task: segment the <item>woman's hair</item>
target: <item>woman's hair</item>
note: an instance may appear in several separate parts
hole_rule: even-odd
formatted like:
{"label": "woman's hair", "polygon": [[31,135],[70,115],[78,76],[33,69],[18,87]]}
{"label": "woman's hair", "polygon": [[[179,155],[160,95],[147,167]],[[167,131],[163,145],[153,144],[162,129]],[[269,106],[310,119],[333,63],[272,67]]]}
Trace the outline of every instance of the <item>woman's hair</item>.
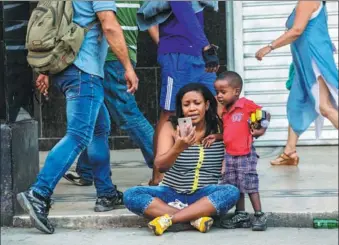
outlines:
{"label": "woman's hair", "polygon": [[183,87],[179,90],[176,96],[176,119],[172,118],[172,124],[173,122],[176,126],[177,124],[177,118],[185,117],[184,116],[182,108],[182,100],[185,94],[189,92],[194,91],[200,93],[203,97],[205,101],[205,102],[209,101],[209,107],[206,112],[205,115],[206,126],[205,137],[211,134],[220,133],[222,128],[222,122],[217,113],[217,102],[213,95],[209,89],[203,85],[199,83],[189,83]]}

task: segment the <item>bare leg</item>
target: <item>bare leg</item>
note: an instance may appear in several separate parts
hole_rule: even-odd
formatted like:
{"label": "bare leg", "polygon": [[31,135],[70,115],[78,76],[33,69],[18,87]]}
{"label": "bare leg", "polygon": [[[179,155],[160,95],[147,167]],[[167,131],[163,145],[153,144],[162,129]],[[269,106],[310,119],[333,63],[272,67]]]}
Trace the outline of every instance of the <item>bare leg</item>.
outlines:
{"label": "bare leg", "polygon": [[[285,147],[284,151],[286,154],[290,154],[296,152],[296,147],[298,140],[299,137],[298,136],[293,130],[289,124],[288,131],[288,138],[287,143]],[[291,154],[290,156],[292,157]]]}
{"label": "bare leg", "polygon": [[287,165],[297,165],[299,160],[298,161],[298,156],[296,151],[296,147],[298,140],[299,137],[298,136],[293,130],[289,124],[288,131],[288,139],[286,145],[284,149],[284,154],[288,155],[291,159],[287,161],[286,161],[280,156],[279,156],[274,160],[271,161],[271,164],[274,165],[286,164]]}
{"label": "bare leg", "polygon": [[172,223],[177,223],[188,222],[199,218],[205,216],[211,216],[217,211],[207,197],[204,197],[196,202],[181,210],[175,208],[170,206],[159,199],[155,198],[146,210],[145,209],[144,215],[150,218],[155,218],[161,216],[165,214],[172,216]]}
{"label": "bare leg", "polygon": [[333,104],[331,102],[330,93],[328,88],[325,82],[322,77],[318,77],[319,86],[320,94],[320,113],[330,121],[337,130],[338,128],[338,109],[334,108]]}
{"label": "bare leg", "polygon": [[249,195],[251,203],[252,203],[252,206],[255,212],[261,212],[261,204],[260,197],[259,193],[250,193]]}
{"label": "bare leg", "polygon": [[[154,156],[156,156],[158,144],[158,136],[161,131],[164,124],[169,120],[170,116],[175,115],[175,113],[173,112],[166,111],[162,111],[155,131],[154,138]],[[157,185],[161,182],[163,178],[163,174],[159,172],[159,170],[154,167],[153,168],[153,175],[152,180],[150,183],[150,185]]]}
{"label": "bare leg", "polygon": [[244,193],[240,193],[240,197],[236,205],[236,211],[245,211],[245,197]]}

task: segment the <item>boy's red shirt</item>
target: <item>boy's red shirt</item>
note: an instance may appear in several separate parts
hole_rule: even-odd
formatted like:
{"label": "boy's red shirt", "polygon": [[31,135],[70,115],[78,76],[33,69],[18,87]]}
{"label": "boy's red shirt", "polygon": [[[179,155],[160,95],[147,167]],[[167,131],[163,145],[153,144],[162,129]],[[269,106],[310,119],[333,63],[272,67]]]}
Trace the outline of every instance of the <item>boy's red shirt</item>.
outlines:
{"label": "boy's red shirt", "polygon": [[253,141],[253,137],[250,132],[250,129],[248,121],[252,113],[261,108],[262,107],[254,103],[254,102],[243,97],[237,100],[233,106],[231,107],[229,111],[223,110],[223,114],[222,118],[223,124],[223,138],[226,150],[227,153],[234,156],[239,156],[246,155],[250,153]]}

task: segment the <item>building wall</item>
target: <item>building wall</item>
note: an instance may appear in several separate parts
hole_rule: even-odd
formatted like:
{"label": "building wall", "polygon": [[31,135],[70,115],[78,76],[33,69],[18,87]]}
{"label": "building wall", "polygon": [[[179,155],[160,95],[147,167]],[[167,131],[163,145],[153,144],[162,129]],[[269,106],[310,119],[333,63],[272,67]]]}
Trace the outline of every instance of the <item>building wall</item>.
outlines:
{"label": "building wall", "polygon": [[[264,146],[285,145],[288,135],[288,123],[286,109],[287,100],[290,92],[285,88],[285,84],[288,77],[289,66],[292,61],[292,59],[289,45],[283,47],[273,51],[260,62],[256,60],[255,53],[258,49],[268,44],[283,34],[286,29],[285,24],[286,20],[296,4],[296,1],[234,1],[233,6],[234,16],[232,20],[234,32],[233,39],[235,56],[234,61],[235,70],[244,77],[244,95],[250,99],[265,107],[272,115],[271,122],[266,134],[255,142],[256,145]],[[298,143],[302,145],[319,145],[338,144],[338,132],[327,119],[325,121],[321,137],[317,140],[315,134],[315,127],[314,122],[304,134],[302,134]],[[338,47],[338,2],[332,1],[327,1],[328,19],[328,25],[330,36],[336,47]],[[338,67],[338,54],[334,55],[336,64]]]}
{"label": "building wall", "polygon": [[[154,127],[159,116],[159,99],[160,77],[160,70],[156,60],[156,47],[152,42],[147,33],[142,32],[139,36],[138,43],[138,62],[136,71],[140,80],[139,85],[139,89],[135,96],[140,109]],[[58,142],[60,138],[64,136],[66,128],[65,107],[65,102],[63,96],[53,89],[50,89],[49,101],[44,101],[44,99],[39,103],[35,99],[35,116],[39,123],[39,144],[40,150],[49,150]],[[205,12],[205,30],[210,41],[220,47],[219,55],[221,63],[220,71],[226,70],[226,29],[225,6],[225,1],[219,2],[219,13]],[[119,130],[112,121],[112,129],[110,139],[110,145],[111,149],[119,149],[132,148],[136,147],[129,139],[125,132]]]}

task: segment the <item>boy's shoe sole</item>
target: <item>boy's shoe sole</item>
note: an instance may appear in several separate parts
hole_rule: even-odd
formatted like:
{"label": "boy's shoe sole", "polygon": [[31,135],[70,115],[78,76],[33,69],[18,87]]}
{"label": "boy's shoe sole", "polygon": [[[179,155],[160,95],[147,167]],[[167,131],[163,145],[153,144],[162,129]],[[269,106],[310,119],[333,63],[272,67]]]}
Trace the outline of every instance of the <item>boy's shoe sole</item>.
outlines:
{"label": "boy's shoe sole", "polygon": [[115,209],[114,205],[113,207],[107,207],[99,206],[95,206],[94,209],[95,212],[105,212],[110,211]]}
{"label": "boy's shoe sole", "polygon": [[267,224],[259,226],[253,226],[252,224],[252,231],[265,231],[267,228]]}
{"label": "boy's shoe sole", "polygon": [[27,198],[26,197],[24,193],[21,193],[17,194],[17,200],[21,207],[29,214],[31,222],[37,229],[43,232],[48,234],[52,234],[54,233],[54,229],[52,230],[49,229],[39,220],[34,211],[34,209]]}
{"label": "boy's shoe sole", "polygon": [[251,228],[251,222],[249,221],[247,222],[245,222],[239,223],[235,225],[228,225],[222,224],[221,227],[227,229],[245,228]]}

